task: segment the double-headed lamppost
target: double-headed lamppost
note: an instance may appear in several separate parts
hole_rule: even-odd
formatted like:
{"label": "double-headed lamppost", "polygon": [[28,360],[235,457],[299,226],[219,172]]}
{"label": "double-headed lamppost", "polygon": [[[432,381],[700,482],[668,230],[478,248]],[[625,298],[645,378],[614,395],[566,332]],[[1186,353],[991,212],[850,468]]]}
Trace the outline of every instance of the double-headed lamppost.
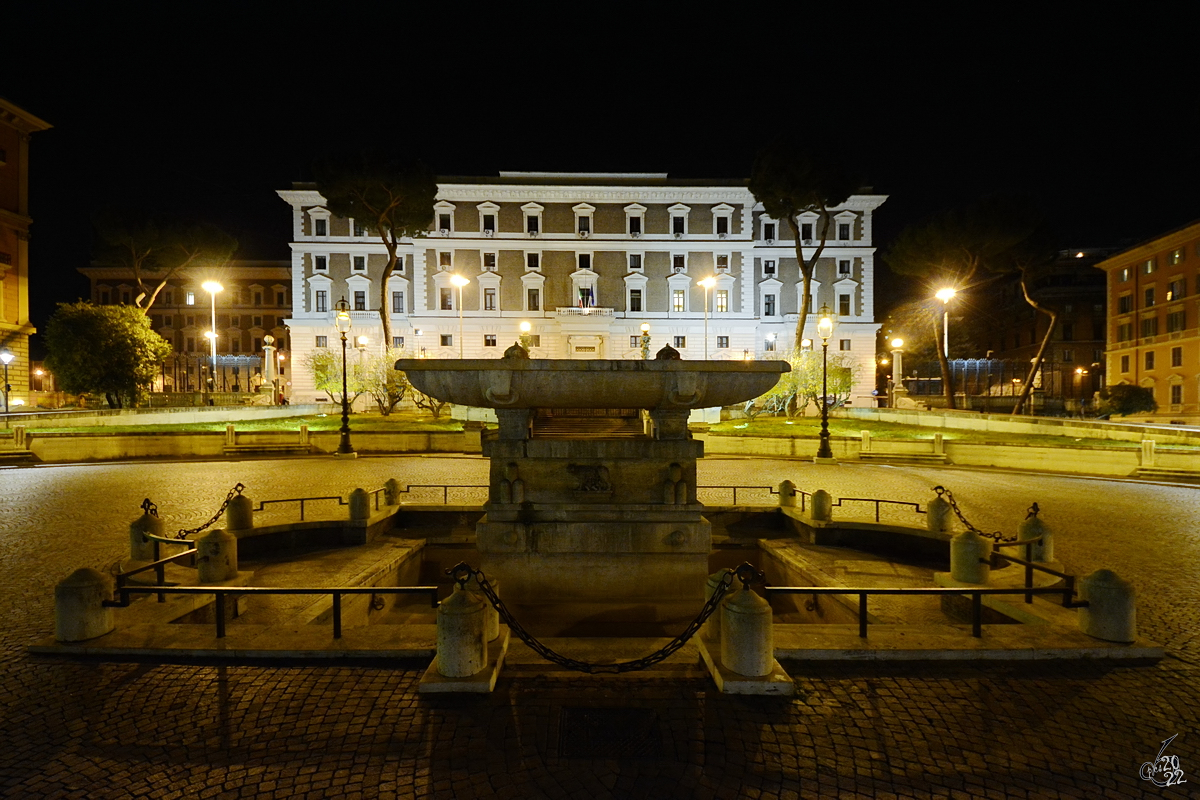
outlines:
{"label": "double-headed lamppost", "polygon": [[463,297],[463,288],[470,280],[460,275],[455,274],[450,277],[450,282],[458,288],[457,306],[459,321],[459,356],[461,360],[464,356],[463,309],[462,307]]}
{"label": "double-headed lamppost", "polygon": [[937,291],[935,297],[944,303],[944,320],[943,343],[943,352],[946,358],[949,359],[948,322],[948,303],[957,293],[955,289],[950,287],[946,287]]}
{"label": "double-headed lamppost", "polygon": [[4,412],[7,416],[9,412],[9,396],[11,389],[9,382],[8,367],[11,362],[15,359],[15,355],[8,349],[0,350],[0,360],[3,364],[3,386]]}
{"label": "double-headed lamppost", "polygon": [[648,360],[650,351],[651,339],[649,332],[650,328],[649,323],[644,322],[640,325],[641,335],[639,342],[643,360]]}
{"label": "double-headed lamppost", "polygon": [[710,276],[698,282],[704,289],[704,357],[707,361],[709,352],[708,322],[709,302],[709,291],[715,284],[715,278]]}
{"label": "double-headed lamppost", "polygon": [[834,328],[833,316],[830,308],[823,304],[818,313],[819,317],[817,328],[818,335],[822,340],[822,382],[820,442],[815,461],[817,463],[835,463],[829,440],[828,421],[827,361],[828,343]]}
{"label": "double-headed lamppost", "polygon": [[350,440],[348,386],[347,377],[347,334],[352,327],[349,306],[344,297],[336,304],[335,326],[340,335],[342,354],[342,419],[340,431],[340,441],[335,455],[339,457],[357,457]]}

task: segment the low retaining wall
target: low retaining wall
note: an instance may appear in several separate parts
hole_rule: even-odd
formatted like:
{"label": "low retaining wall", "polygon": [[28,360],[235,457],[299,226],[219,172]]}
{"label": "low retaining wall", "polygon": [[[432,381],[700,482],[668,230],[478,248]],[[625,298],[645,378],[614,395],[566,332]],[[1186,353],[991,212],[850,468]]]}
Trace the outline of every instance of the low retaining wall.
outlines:
{"label": "low retaining wall", "polygon": [[202,423],[207,422],[232,422],[314,415],[329,411],[328,404],[302,404],[285,406],[257,406],[171,407],[152,409],[93,409],[77,411],[59,411],[8,415],[7,427],[22,426],[28,429],[69,426],[129,426]]}

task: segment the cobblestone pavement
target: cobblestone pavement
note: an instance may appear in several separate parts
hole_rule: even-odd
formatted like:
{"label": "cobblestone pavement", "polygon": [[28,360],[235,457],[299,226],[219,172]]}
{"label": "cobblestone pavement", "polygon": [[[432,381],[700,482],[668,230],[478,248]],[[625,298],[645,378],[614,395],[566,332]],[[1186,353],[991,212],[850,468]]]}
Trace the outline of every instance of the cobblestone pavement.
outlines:
{"label": "cobblestone pavement", "polygon": [[[785,460],[710,460],[701,464],[701,483],[764,485],[787,477],[806,490],[825,488],[835,495],[924,500],[937,482],[951,487],[968,517],[981,528],[1012,531],[1034,499],[1058,534],[1056,555],[1077,575],[1108,565],[1138,586],[1140,632],[1166,645],[1169,657],[1155,667],[1041,663],[989,666],[935,664],[827,666],[789,663],[799,691],[792,701],[721,696],[703,679],[503,677],[492,696],[427,699],[415,692],[424,663],[404,662],[352,667],[284,663],[251,667],[190,663],[108,663],[29,656],[24,647],[53,632],[53,585],[78,566],[106,567],[126,552],[128,523],[147,494],[178,528],[203,522],[237,480],[254,499],[345,493],[358,485],[374,489],[390,476],[411,483],[483,483],[486,469],[479,458],[409,457],[336,462],[330,459],[41,467],[0,470],[0,643],[0,796],[20,798],[432,798],[1139,797],[1186,797],[1200,780],[1200,674],[1196,636],[1200,602],[1200,488],[988,471],[847,464],[827,467]],[[1171,749],[1190,784],[1162,790],[1139,778],[1139,769],[1175,733]]]}

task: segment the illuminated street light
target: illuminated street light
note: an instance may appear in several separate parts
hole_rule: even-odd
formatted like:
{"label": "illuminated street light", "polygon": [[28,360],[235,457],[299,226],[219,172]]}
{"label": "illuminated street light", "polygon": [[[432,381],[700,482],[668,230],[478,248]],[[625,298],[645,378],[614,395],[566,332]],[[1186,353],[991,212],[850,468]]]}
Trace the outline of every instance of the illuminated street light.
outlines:
{"label": "illuminated street light", "polygon": [[819,311],[819,321],[817,327],[818,336],[822,339],[823,355],[820,443],[815,460],[816,463],[833,463],[834,459],[829,440],[828,421],[827,361],[828,343],[834,329],[834,323],[832,311],[828,306],[823,304]]}
{"label": "illuminated street light", "polygon": [[351,446],[350,437],[348,388],[346,362],[347,350],[347,334],[352,326],[348,303],[344,297],[336,305],[335,326],[340,335],[342,350],[342,421],[340,431],[340,440],[336,455],[340,457],[356,457],[356,453]]}
{"label": "illuminated street light", "polygon": [[8,349],[0,350],[0,360],[3,364],[3,385],[4,411],[6,415],[9,413],[9,396],[11,389],[9,382],[8,366],[15,359],[15,355]]}
{"label": "illuminated street light", "polygon": [[897,399],[907,395],[907,390],[903,381],[904,374],[903,370],[902,351],[904,340],[898,337],[891,340],[892,356],[892,385],[891,407],[896,407]]}
{"label": "illuminated street light", "polygon": [[463,349],[464,345],[463,338],[463,313],[462,304],[463,294],[462,290],[465,285],[469,283],[469,279],[456,274],[450,277],[450,282],[458,288],[458,299],[459,333],[459,355],[461,360],[463,357]]}
{"label": "illuminated street light", "polygon": [[211,358],[210,373],[207,385],[211,392],[215,389],[215,372],[217,353],[217,343],[215,305],[215,295],[223,290],[223,285],[216,281],[209,280],[202,283],[202,288],[210,294],[211,302],[211,335],[206,334],[210,340],[211,348]]}
{"label": "illuminated street light", "polygon": [[944,346],[943,351],[946,358],[949,358],[948,323],[948,303],[957,293],[954,288],[946,287],[937,291],[935,297],[943,302],[944,306]]}
{"label": "illuminated street light", "polygon": [[709,295],[709,291],[715,284],[715,278],[711,276],[698,282],[704,289],[704,359],[708,360],[708,348],[709,344],[708,329]]}
{"label": "illuminated street light", "polygon": [[531,324],[527,321],[522,321],[519,326],[520,333],[519,342],[522,348],[529,352],[531,345],[531,336],[530,338]]}

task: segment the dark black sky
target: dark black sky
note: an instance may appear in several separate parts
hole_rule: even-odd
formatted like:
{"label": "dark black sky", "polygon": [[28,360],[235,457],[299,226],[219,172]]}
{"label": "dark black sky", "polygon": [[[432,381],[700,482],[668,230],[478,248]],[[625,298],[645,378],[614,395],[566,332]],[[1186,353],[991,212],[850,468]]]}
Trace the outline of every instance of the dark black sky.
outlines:
{"label": "dark black sky", "polygon": [[[223,224],[243,242],[242,257],[286,258],[290,210],[273,192],[307,176],[314,157],[363,144],[417,152],[441,174],[491,174],[498,170],[655,171],[693,177],[746,177],[757,145],[782,129],[819,132],[836,142],[833,154],[890,199],[877,214],[877,243],[883,250],[900,229],[930,213],[993,192],[1029,193],[1057,225],[1064,248],[1125,244],[1200,218],[1197,69],[1165,29],[1114,18],[1066,18],[1050,5],[983,13],[963,5],[872,12],[873,4],[842,4],[821,15],[748,6],[707,13],[674,4],[657,20],[652,10],[621,6],[621,19],[578,18],[528,7],[482,18],[465,6],[411,7],[376,15],[366,3],[315,10],[299,5],[248,11],[241,5],[92,6],[92,12],[46,1],[11,9],[16,45],[0,67],[0,94],[56,126],[34,137],[31,205],[34,321],[41,326],[57,301],[76,299],[86,286],[73,270],[90,258],[90,215],[105,204],[207,219]],[[880,306],[904,288],[883,278]]]}

